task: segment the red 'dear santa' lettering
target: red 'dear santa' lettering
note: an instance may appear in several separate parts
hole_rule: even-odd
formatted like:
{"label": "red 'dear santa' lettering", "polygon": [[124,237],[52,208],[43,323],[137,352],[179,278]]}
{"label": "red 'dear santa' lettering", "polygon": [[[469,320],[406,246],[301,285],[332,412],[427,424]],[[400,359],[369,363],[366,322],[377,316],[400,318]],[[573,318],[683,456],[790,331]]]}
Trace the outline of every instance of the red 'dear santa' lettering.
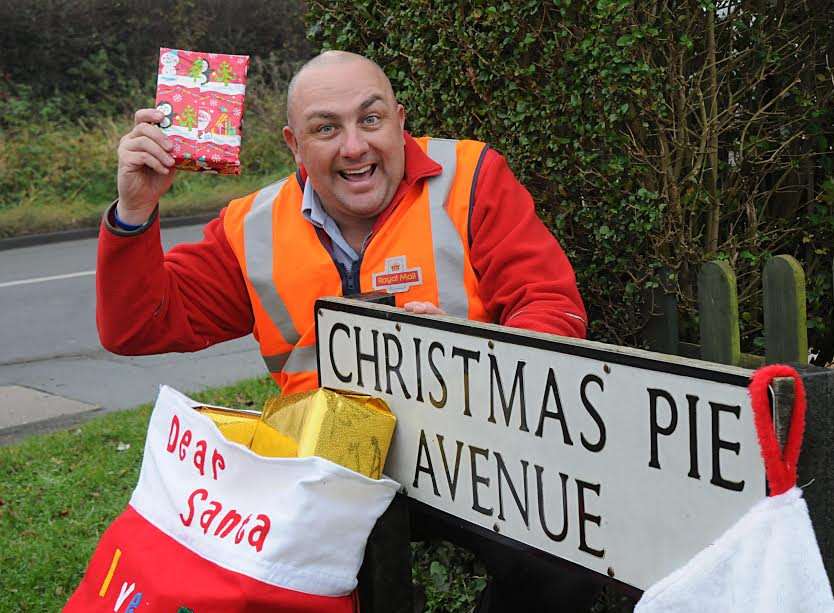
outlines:
{"label": "red 'dear santa' lettering", "polygon": [[269,517],[263,514],[259,514],[256,519],[261,523],[252,528],[249,534],[248,539],[249,544],[253,546],[259,553],[262,549],[265,541],[270,529],[271,525]]}
{"label": "red 'dear santa' lettering", "polygon": [[175,450],[177,441],[179,437],[180,423],[177,415],[174,415],[172,419],[166,450],[171,454]]}
{"label": "red 'dear santa' lettering", "polygon": [[190,526],[194,515],[195,510],[194,499],[199,496],[202,500],[206,500],[208,496],[208,491],[204,489],[200,488],[190,494],[187,502],[189,510],[189,513],[187,518],[180,514],[181,521],[186,526]]}

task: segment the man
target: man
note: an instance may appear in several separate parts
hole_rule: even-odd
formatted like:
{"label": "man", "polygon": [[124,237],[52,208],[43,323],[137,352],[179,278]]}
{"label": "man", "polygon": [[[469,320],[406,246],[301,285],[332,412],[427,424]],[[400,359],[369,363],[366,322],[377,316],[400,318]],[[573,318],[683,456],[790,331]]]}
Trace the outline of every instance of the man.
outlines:
{"label": "man", "polygon": [[[269,370],[284,393],[310,389],[316,385],[313,304],[317,297],[379,290],[392,292],[397,305],[415,313],[446,314],[569,336],[585,337],[586,317],[572,268],[561,248],[537,216],[530,195],[515,178],[501,155],[480,142],[412,138],[404,129],[405,113],[381,68],[364,57],[344,52],[326,52],[307,63],[292,80],[288,93],[288,124],[282,134],[298,165],[298,173],[232,203],[206,227],[202,243],[178,246],[163,256],[156,205],[174,179],[171,144],[156,124],[163,115],[152,108],[137,111],[134,129],[121,140],[118,151],[118,201],[106,211],[101,230],[97,274],[97,321],[103,346],[117,353],[132,354],[195,350],[254,332]],[[391,285],[384,272],[417,271],[410,282]],[[491,587],[492,610],[501,610],[501,596]],[[517,581],[517,568],[501,572],[509,582]]]}
{"label": "man", "polygon": [[[152,108],[136,112],[134,129],[121,139],[118,151],[118,200],[106,213],[101,229],[97,275],[97,321],[102,344],[115,353],[134,354],[200,350],[212,344],[255,332],[269,371],[285,393],[315,387],[313,302],[317,297],[380,290],[394,291],[397,305],[416,313],[440,313],[583,338],[586,314],[566,255],[536,215],[530,195],[517,181],[500,155],[479,142],[414,139],[404,131],[405,113],[380,67],[364,57],[344,52],[327,52],[310,61],[294,78],[288,91],[288,124],[282,131],[300,169],[292,176],[232,203],[206,228],[202,243],[178,246],[163,256],[159,238],[157,203],[174,181],[172,145],[156,125],[162,114]],[[380,276],[397,267],[419,271],[418,283],[392,287],[380,283]]]}

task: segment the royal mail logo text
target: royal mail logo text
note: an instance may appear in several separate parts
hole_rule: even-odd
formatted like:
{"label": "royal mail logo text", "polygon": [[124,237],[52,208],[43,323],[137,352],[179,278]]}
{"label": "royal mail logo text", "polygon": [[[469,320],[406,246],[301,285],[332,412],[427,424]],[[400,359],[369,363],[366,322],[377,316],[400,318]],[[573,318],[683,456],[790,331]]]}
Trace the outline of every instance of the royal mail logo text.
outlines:
{"label": "royal mail logo text", "polygon": [[422,284],[422,272],[420,267],[408,268],[406,262],[405,256],[398,256],[385,260],[385,269],[380,272],[373,273],[372,278],[372,285],[375,290],[383,290],[389,293],[407,292],[410,287]]}

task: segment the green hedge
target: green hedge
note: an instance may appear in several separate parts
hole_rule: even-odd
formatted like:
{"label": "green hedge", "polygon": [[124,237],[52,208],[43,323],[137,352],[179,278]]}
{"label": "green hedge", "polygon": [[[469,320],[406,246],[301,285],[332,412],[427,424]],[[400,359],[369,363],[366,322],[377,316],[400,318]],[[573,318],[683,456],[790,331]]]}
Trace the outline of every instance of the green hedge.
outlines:
{"label": "green hedge", "polygon": [[832,301],[831,262],[834,221],[832,205],[821,198],[823,178],[833,175],[830,143],[834,142],[834,77],[825,63],[826,52],[834,50],[834,28],[823,3],[745,3],[745,10],[716,7],[702,0],[648,3],[627,0],[475,2],[336,0],[309,4],[308,31],[318,47],[353,50],[373,57],[386,70],[407,112],[408,128],[415,134],[483,139],[505,154],[540,206],[540,211],[572,258],[593,319],[592,338],[636,345],[647,317],[646,292],[661,283],[680,296],[684,335],[694,340],[697,322],[693,301],[699,263],[713,257],[729,259],[739,273],[745,350],[761,343],[761,313],[758,275],[765,259],[776,253],[794,253],[814,275],[809,281],[809,313],[813,314],[812,346],[831,348]]}

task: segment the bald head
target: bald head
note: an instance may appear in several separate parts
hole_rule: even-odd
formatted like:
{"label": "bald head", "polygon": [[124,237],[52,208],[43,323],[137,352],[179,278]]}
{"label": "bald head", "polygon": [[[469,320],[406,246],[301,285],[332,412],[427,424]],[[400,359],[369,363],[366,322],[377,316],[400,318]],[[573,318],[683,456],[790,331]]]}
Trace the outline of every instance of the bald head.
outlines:
{"label": "bald head", "polygon": [[377,216],[389,205],[404,176],[405,150],[405,110],[395,99],[389,80],[377,64],[357,54],[335,51],[329,51],[318,56],[306,64],[293,78],[288,91],[288,125],[283,128],[282,134],[298,166],[306,169],[307,179],[305,186],[311,185],[326,211],[337,223],[347,241],[359,252]]}
{"label": "bald head", "polygon": [[335,50],[330,50],[322,53],[305,63],[292,78],[288,86],[287,97],[287,117],[288,125],[293,126],[298,113],[298,92],[303,89],[309,84],[327,76],[327,71],[344,66],[361,64],[377,78],[384,93],[391,103],[395,103],[394,93],[389,80],[377,63],[364,56],[351,52]]}

